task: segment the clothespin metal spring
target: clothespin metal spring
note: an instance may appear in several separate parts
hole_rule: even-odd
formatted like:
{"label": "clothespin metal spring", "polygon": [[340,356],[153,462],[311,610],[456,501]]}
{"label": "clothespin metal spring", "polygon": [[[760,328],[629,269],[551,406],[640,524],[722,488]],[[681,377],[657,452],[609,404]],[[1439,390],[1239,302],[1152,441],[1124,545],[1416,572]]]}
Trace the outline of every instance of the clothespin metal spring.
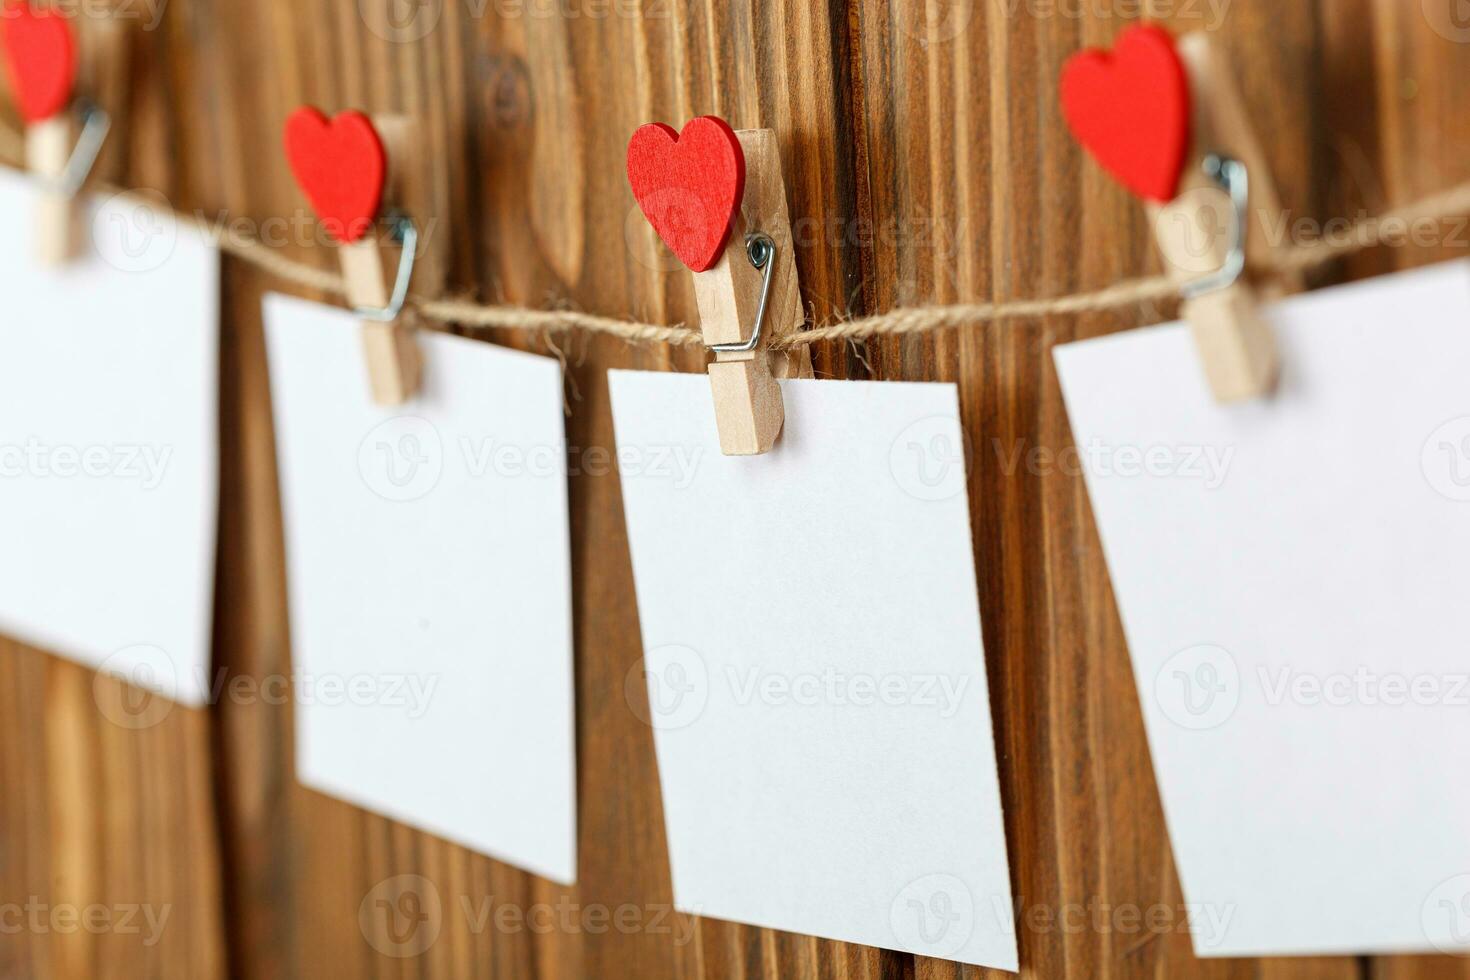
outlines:
{"label": "clothespin metal spring", "polygon": [[1246,238],[1249,220],[1249,185],[1248,170],[1244,163],[1233,158],[1216,154],[1209,154],[1203,159],[1201,167],[1206,176],[1218,185],[1230,197],[1233,219],[1227,253],[1220,267],[1214,272],[1184,282],[1179,286],[1182,299],[1190,300],[1228,289],[1239,280],[1246,267]]}
{"label": "clothespin metal spring", "polygon": [[417,252],[418,238],[417,228],[412,218],[404,212],[394,211],[388,216],[392,224],[391,239],[402,246],[394,287],[387,305],[382,307],[354,306],[354,313],[366,320],[382,323],[390,323],[398,319],[406,302],[412,277]]}
{"label": "clothespin metal spring", "polygon": [[763,232],[754,232],[746,235],[745,244],[747,256],[752,266],[763,273],[762,289],[756,313],[754,327],[748,341],[706,345],[708,349],[717,353],[746,353],[756,350],[760,343],[773,279],[776,268],[776,246],[774,240]]}

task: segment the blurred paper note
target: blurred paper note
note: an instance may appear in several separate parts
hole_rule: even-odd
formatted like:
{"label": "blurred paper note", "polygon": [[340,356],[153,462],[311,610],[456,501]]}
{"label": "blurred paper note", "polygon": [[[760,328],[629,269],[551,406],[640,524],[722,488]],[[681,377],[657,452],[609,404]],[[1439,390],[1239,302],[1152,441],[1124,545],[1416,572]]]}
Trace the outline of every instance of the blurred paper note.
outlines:
{"label": "blurred paper note", "polygon": [[296,705],[298,777],[304,784],[566,884],[576,876],[575,779],[569,534],[562,380],[557,361],[440,333],[420,332],[426,379],[421,396],[402,407],[378,407],[369,398],[359,319],[344,311],[270,295],[266,319],[287,552]]}
{"label": "blurred paper note", "polygon": [[[208,696],[216,533],[217,466],[218,254],[199,232],[175,224],[162,200],[119,196],[85,207],[75,259],[55,266],[39,265],[35,253],[35,185],[23,175],[0,170],[0,213],[8,217],[0,240],[0,276],[6,295],[0,323],[0,632],[117,675],[190,705],[202,705]],[[133,718],[113,716],[119,724],[144,725],[158,714],[155,706]]]}
{"label": "blurred paper note", "polygon": [[1193,931],[1196,953],[1217,956],[1470,949],[1470,782],[1470,663],[1463,629],[1470,559],[1470,266],[1457,262],[1301,295],[1269,307],[1285,371],[1274,398],[1224,407],[1211,401],[1186,326],[1162,326],[1057,348],[1056,362],[1134,665],[1150,745],[1185,897],[1220,928]]}

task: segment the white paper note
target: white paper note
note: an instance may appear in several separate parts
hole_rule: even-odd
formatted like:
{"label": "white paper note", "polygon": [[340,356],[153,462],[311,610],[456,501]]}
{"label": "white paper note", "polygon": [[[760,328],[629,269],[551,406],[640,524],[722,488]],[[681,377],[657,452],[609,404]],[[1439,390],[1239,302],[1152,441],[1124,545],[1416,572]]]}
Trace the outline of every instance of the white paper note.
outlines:
{"label": "white paper note", "polygon": [[575,768],[568,501],[561,373],[555,360],[440,333],[420,332],[426,379],[421,396],[401,407],[377,407],[369,396],[359,320],[345,311],[271,295],[265,309],[286,542],[295,680],[298,777],[304,784],[565,884],[576,879]]}
{"label": "white paper note", "polygon": [[1470,575],[1470,266],[1458,262],[1302,295],[1270,308],[1285,371],[1275,398],[1228,407],[1212,402],[1185,326],[1163,326],[1057,348],[1056,362],[1132,657],[1150,745],[1185,897],[1204,911],[1193,936],[1199,955],[1383,952],[1470,948],[1470,666],[1464,624]]}
{"label": "white paper note", "polygon": [[627,677],[626,699],[654,727],[676,904],[685,911],[773,928],[1015,970],[1017,953],[979,618],[956,390],[952,385],[813,381],[783,382],[786,427],[773,453],[756,457],[721,456],[705,376],[613,371],[610,388],[646,661]]}
{"label": "white paper note", "polygon": [[21,174],[0,170],[0,277],[6,293],[0,323],[0,630],[23,641],[121,676],[187,704],[202,705],[207,696],[216,532],[217,464],[218,254],[200,233],[175,225],[157,200],[119,197],[85,204],[75,259],[52,267],[37,262],[35,240],[36,186]]}

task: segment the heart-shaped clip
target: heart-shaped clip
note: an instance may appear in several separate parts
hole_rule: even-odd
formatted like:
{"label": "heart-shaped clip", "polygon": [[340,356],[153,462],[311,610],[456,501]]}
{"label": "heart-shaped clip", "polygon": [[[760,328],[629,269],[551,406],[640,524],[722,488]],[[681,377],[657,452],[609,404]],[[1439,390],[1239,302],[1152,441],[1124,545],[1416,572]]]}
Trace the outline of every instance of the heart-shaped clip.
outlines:
{"label": "heart-shaped clip", "polygon": [[[419,241],[418,228],[409,214],[392,212],[391,239],[401,247],[394,285],[390,293],[385,280],[381,244],[373,230],[383,205],[389,174],[390,152],[377,124],[359,111],[342,112],[330,120],[316,108],[303,107],[290,114],[284,129],[284,145],[290,169],[313,207],[324,230],[337,244],[348,302],[364,321],[364,344],[370,390],[375,404],[398,405],[413,397],[419,386],[422,363],[410,326],[400,321],[414,271]],[[399,158],[407,154],[406,145],[393,150]],[[393,127],[402,129],[406,122],[392,120]]]}
{"label": "heart-shaped clip", "polygon": [[658,234],[691,271],[703,338],[714,357],[708,368],[721,447],[726,456],[762,454],[773,448],[784,422],[784,406],[777,378],[812,375],[808,350],[772,352],[772,341],[798,329],[803,322],[778,143],[772,130],[735,130],[717,117],[700,117],[689,122],[680,133],[661,123],[642,126],[629,141],[626,171],[638,204]]}

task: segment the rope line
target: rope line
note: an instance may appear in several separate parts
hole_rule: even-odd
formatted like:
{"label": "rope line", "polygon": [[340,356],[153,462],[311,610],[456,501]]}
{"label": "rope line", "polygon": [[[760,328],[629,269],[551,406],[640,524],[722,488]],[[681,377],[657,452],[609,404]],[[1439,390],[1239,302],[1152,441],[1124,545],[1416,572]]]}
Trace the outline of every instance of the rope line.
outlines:
{"label": "rope line", "polygon": [[[1165,302],[1179,298],[1179,282],[1166,274],[1123,281],[1098,290],[1050,298],[899,308],[880,314],[816,326],[773,340],[771,349],[789,349],[832,340],[854,341],[878,337],[919,334],[1011,320],[1121,310],[1146,302]],[[617,337],[629,343],[655,343],[682,346],[704,346],[701,331],[684,324],[660,325],[569,310],[543,310],[410,294],[406,307],[428,321],[474,328],[539,331],[551,333],[580,331]],[[1275,251],[1268,266],[1255,271],[1261,276],[1289,277],[1379,245],[1403,246],[1413,223],[1470,215],[1470,181],[1347,225],[1342,234]],[[173,212],[179,222],[196,226],[224,253],[252,265],[278,280],[339,297],[345,296],[343,276],[287,258],[257,238],[227,238],[200,218]],[[22,136],[0,123],[0,155],[18,161],[24,152]]]}

